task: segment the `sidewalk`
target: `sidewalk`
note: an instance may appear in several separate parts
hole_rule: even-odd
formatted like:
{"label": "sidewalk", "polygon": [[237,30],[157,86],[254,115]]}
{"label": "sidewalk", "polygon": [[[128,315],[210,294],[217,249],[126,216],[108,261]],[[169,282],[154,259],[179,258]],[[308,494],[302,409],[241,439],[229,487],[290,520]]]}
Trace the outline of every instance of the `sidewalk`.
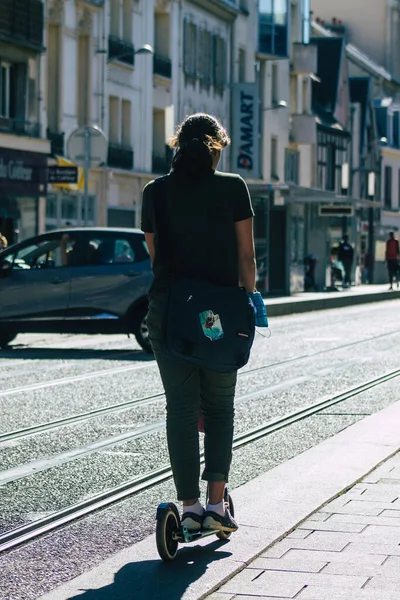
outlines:
{"label": "sidewalk", "polygon": [[270,548],[217,592],[208,596],[208,600],[248,600],[256,598],[275,600],[291,599],[302,600],[400,600],[400,453],[391,458],[343,495],[334,500],[315,513],[281,541]]}
{"label": "sidewalk", "polygon": [[225,544],[208,538],[181,548],[175,563],[163,566],[157,554],[154,535],[110,557],[89,571],[43,596],[41,600],[101,599],[118,600],[251,600],[255,598],[281,600],[291,598],[303,600],[400,600],[400,454],[400,401],[385,409],[361,420],[319,444],[283,463],[234,490],[232,494],[240,528]]}
{"label": "sidewalk", "polygon": [[273,317],[324,309],[335,308],[396,299],[400,299],[400,290],[395,288],[393,291],[389,291],[387,283],[383,285],[366,285],[354,286],[350,288],[336,292],[306,292],[284,297],[270,298],[265,299],[269,316]]}

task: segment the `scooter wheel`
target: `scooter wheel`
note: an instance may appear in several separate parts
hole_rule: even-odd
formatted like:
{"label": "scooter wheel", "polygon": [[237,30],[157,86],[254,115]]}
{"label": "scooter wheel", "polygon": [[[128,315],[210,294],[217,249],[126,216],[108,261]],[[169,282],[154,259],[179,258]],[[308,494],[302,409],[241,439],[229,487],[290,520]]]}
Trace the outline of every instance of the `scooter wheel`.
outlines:
{"label": "scooter wheel", "polygon": [[176,514],[172,509],[169,508],[164,510],[161,515],[157,517],[156,526],[156,543],[158,552],[162,560],[168,562],[173,561],[177,555],[178,545],[178,541],[173,538],[174,534],[178,533],[180,529],[180,524]]}
{"label": "scooter wheel", "polygon": [[[228,504],[229,511],[232,516],[233,518],[234,516],[234,506],[232,498],[230,494],[226,494],[225,500]],[[225,532],[221,531],[216,534],[219,539],[222,540],[226,540],[231,536],[231,532]]]}

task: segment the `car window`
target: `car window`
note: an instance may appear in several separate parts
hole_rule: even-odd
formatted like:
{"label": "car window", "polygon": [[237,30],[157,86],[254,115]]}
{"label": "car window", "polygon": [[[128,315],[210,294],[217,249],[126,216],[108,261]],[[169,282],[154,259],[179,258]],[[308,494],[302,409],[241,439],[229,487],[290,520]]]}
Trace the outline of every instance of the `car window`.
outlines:
{"label": "car window", "polygon": [[67,233],[62,236],[61,246],[62,248],[62,260],[64,266],[77,267],[91,266],[100,264],[99,251],[98,252],[99,241],[93,240],[89,236],[81,234],[76,235]]}
{"label": "car window", "polygon": [[135,262],[135,252],[127,238],[106,236],[102,237],[97,236],[89,239],[91,245],[96,248],[98,262],[96,263],[101,265],[112,264],[131,263]]}
{"label": "car window", "polygon": [[14,269],[26,270],[56,268],[64,266],[63,261],[63,254],[61,242],[61,237],[52,237],[38,240],[21,248],[12,255],[7,256],[6,260],[12,262]]}

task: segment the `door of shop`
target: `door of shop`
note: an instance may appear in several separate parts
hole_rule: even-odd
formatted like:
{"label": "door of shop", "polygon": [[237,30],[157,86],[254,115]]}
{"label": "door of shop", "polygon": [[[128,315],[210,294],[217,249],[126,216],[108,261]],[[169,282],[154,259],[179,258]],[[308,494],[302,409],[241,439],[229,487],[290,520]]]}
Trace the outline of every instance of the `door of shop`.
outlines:
{"label": "door of shop", "polygon": [[286,257],[286,211],[284,207],[280,208],[273,207],[270,211],[269,236],[269,293],[273,295],[283,295],[287,292],[286,287],[286,272],[287,264]]}

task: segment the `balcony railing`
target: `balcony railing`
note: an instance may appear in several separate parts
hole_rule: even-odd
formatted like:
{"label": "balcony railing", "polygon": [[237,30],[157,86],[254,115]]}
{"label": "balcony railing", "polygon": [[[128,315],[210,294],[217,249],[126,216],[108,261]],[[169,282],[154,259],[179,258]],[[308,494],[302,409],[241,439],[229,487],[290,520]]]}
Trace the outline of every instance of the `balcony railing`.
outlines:
{"label": "balcony railing", "polygon": [[64,156],[64,136],[65,136],[64,132],[59,133],[51,131],[50,129],[47,129],[47,138],[51,143],[51,152],[53,155]]}
{"label": "balcony railing", "polygon": [[156,174],[164,174],[170,171],[173,155],[173,150],[167,146],[164,154],[153,153],[152,160],[152,172]]}
{"label": "balcony railing", "polygon": [[153,59],[153,66],[154,74],[157,74],[167,78],[171,79],[172,73],[172,68],[171,59],[162,56],[156,53]]}
{"label": "balcony railing", "polygon": [[285,149],[285,182],[294,184],[298,185],[299,181],[299,152],[295,150]]}
{"label": "balcony railing", "polygon": [[134,153],[133,148],[129,146],[125,146],[117,144],[110,143],[108,147],[108,151],[107,164],[111,167],[124,169],[128,170],[132,170],[134,162]]}
{"label": "balcony railing", "polygon": [[108,41],[108,59],[111,61],[119,61],[127,64],[133,66],[135,62],[135,58],[134,47],[132,43],[123,40],[117,37],[110,35]]}
{"label": "balcony railing", "polygon": [[36,138],[40,138],[41,130],[40,124],[23,120],[12,118],[0,117],[0,132],[10,133],[12,134]]}
{"label": "balcony railing", "polygon": [[1,0],[0,15],[0,39],[12,44],[31,48],[39,52],[43,50],[44,12],[44,3],[40,0]]}

